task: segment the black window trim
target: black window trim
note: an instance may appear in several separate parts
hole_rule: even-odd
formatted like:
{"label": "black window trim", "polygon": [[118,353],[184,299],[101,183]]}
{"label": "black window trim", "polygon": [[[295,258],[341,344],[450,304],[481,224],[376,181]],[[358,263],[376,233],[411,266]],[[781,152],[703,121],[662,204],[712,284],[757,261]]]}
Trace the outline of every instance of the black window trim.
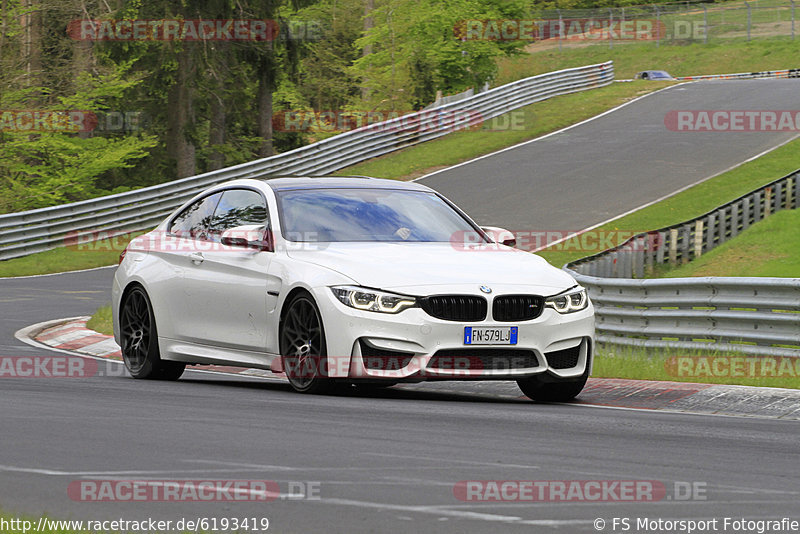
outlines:
{"label": "black window trim", "polygon": [[[194,204],[216,194],[221,193],[219,198],[215,204],[212,216],[216,213],[223,195],[226,191],[237,190],[249,190],[258,193],[264,202],[267,215],[267,226],[265,230],[265,238],[267,238],[272,229],[272,218],[270,214],[269,204],[266,197],[262,191],[252,186],[243,185],[241,186],[233,186],[211,191],[187,205],[181,211],[170,217],[167,227],[167,235],[183,239],[187,239],[186,237],[178,236],[172,232],[172,227],[177,217],[181,215],[184,211]],[[209,241],[206,239],[196,238],[191,239],[198,239],[202,241]],[[264,240],[269,242],[269,239]]]}

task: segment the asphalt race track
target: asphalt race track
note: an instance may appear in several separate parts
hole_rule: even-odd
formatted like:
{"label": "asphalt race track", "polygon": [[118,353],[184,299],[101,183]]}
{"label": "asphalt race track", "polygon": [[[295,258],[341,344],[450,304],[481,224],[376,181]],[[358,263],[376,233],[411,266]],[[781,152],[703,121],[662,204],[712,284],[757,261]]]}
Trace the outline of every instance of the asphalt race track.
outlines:
{"label": "asphalt race track", "polygon": [[[324,397],[294,395],[284,382],[188,371],[178,383],[140,381],[113,372],[85,379],[0,379],[0,506],[8,513],[81,520],[126,519],[269,518],[269,531],[293,533],[316,532],[596,532],[601,518],[603,532],[623,531],[613,518],[629,518],[634,533],[637,518],[716,520],[721,533],[723,518],[777,519],[796,516],[800,493],[796,475],[800,452],[797,422],[752,418],[705,416],[568,405],[543,405],[505,395],[475,395],[469,387],[393,389],[379,393]],[[557,135],[423,180],[444,192],[483,222],[519,229],[528,225],[580,229],[722,170],[789,138],[789,134],[751,133],[671,133],[656,119],[670,109],[800,109],[796,80],[686,84],[646,98],[605,117]],[[16,341],[14,331],[41,321],[89,314],[108,301],[112,268],[54,276],[0,280],[0,356],[53,354]],[[276,482],[282,496],[270,502],[80,502],[67,493],[71,481],[96,480],[267,480]],[[667,492],[657,502],[462,502],[453,493],[458,481],[588,481],[650,481]],[[536,192],[528,198],[513,188]]]}
{"label": "asphalt race track", "polygon": [[724,171],[796,136],[798,132],[733,132],[674,132],[665,127],[665,116],[672,110],[800,110],[800,94],[796,80],[734,80],[681,84],[644,97],[612,113],[548,137],[422,178],[420,182],[442,192],[481,224],[499,226],[515,231],[577,231],[601,222]]}

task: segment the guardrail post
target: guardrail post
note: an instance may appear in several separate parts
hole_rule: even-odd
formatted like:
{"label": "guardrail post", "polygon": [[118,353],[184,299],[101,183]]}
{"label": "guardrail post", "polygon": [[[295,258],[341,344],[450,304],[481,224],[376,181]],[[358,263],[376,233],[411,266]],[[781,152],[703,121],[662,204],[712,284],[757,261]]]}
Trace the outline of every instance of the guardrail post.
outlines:
{"label": "guardrail post", "polygon": [[717,213],[717,234],[718,238],[717,245],[724,243],[728,239],[728,235],[727,208],[721,208]]}
{"label": "guardrail post", "polygon": [[678,229],[670,229],[669,260],[670,265],[677,265],[677,253]]}
{"label": "guardrail post", "polygon": [[744,2],[747,9],[747,41],[749,42],[751,39],[751,25],[752,21],[751,14],[751,7],[750,3],[745,0]]}
{"label": "guardrail post", "polygon": [[695,259],[701,256],[703,247],[703,234],[704,224],[703,220],[697,220],[695,224],[694,237],[694,257]]}
{"label": "guardrail post", "polygon": [[743,199],[743,203],[742,214],[743,214],[742,221],[742,231],[746,230],[750,226],[751,218],[751,197],[748,196]]}
{"label": "guardrail post", "polygon": [[794,0],[790,0],[791,6],[791,39],[794,40],[795,38],[795,4]]}
{"label": "guardrail post", "polygon": [[667,232],[658,232],[658,239],[656,251],[656,264],[660,265],[664,263],[665,257],[665,253],[667,236]]}
{"label": "guardrail post", "polygon": [[690,262],[691,238],[691,224],[685,224],[682,229],[681,246],[680,250],[681,254],[681,263],[684,264]]}
{"label": "guardrail post", "polygon": [[608,29],[609,35],[609,48],[613,50],[613,34],[612,30],[613,24],[613,12],[611,8],[609,8],[609,25]]}
{"label": "guardrail post", "polygon": [[739,232],[739,226],[742,221],[742,217],[744,210],[743,206],[743,202],[740,201],[732,207],[731,216],[731,226],[730,237],[731,239],[737,236]]}
{"label": "guardrail post", "polygon": [[793,177],[787,178],[785,197],[784,195],[785,209],[791,209],[792,205],[792,197],[793,197],[792,193]]}
{"label": "guardrail post", "polygon": [[708,20],[708,16],[707,7],[704,3],[703,7],[704,15],[704,44],[708,44],[709,29]]}
{"label": "guardrail post", "polygon": [[769,187],[765,189],[765,192],[763,218],[767,217],[771,214],[772,194],[772,189],[773,188]]}

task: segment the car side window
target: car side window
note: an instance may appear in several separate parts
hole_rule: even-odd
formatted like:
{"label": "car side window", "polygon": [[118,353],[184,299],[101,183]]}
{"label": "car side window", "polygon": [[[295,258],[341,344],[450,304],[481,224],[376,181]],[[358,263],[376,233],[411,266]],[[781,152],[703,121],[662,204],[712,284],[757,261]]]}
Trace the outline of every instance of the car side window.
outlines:
{"label": "car side window", "polygon": [[207,239],[209,225],[211,224],[214,213],[220,200],[223,195],[221,191],[200,199],[189,206],[176,216],[171,223],[168,231],[176,236],[186,238],[192,238]]}
{"label": "car side window", "polygon": [[266,229],[269,225],[266,202],[260,193],[247,189],[232,189],[224,191],[209,224],[209,238],[218,241],[223,231],[236,227],[247,225],[262,225]]}

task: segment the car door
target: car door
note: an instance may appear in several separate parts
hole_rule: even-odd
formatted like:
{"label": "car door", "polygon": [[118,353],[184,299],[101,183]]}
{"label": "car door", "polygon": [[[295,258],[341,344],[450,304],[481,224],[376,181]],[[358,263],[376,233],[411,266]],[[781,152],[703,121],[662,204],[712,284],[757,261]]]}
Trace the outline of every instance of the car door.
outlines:
{"label": "car door", "polygon": [[221,236],[227,230],[243,226],[258,227],[265,240],[270,226],[266,201],[261,193],[253,189],[234,188],[223,191],[212,217],[198,238],[197,249],[190,256],[184,272],[182,287],[186,318],[182,320],[185,339],[199,343],[244,350],[263,352],[268,345],[275,345],[269,337],[272,330],[268,324],[276,303],[281,280],[267,273],[274,254],[271,251],[243,246],[229,246],[221,244]]}
{"label": "car door", "polygon": [[155,274],[149,277],[149,285],[160,337],[173,340],[188,341],[191,328],[189,321],[196,319],[188,313],[185,286],[185,272],[192,264],[192,257],[203,248],[207,230],[223,192],[215,192],[198,199],[185,208],[169,222],[165,234],[157,237],[156,246],[150,246],[149,254],[158,259]]}

